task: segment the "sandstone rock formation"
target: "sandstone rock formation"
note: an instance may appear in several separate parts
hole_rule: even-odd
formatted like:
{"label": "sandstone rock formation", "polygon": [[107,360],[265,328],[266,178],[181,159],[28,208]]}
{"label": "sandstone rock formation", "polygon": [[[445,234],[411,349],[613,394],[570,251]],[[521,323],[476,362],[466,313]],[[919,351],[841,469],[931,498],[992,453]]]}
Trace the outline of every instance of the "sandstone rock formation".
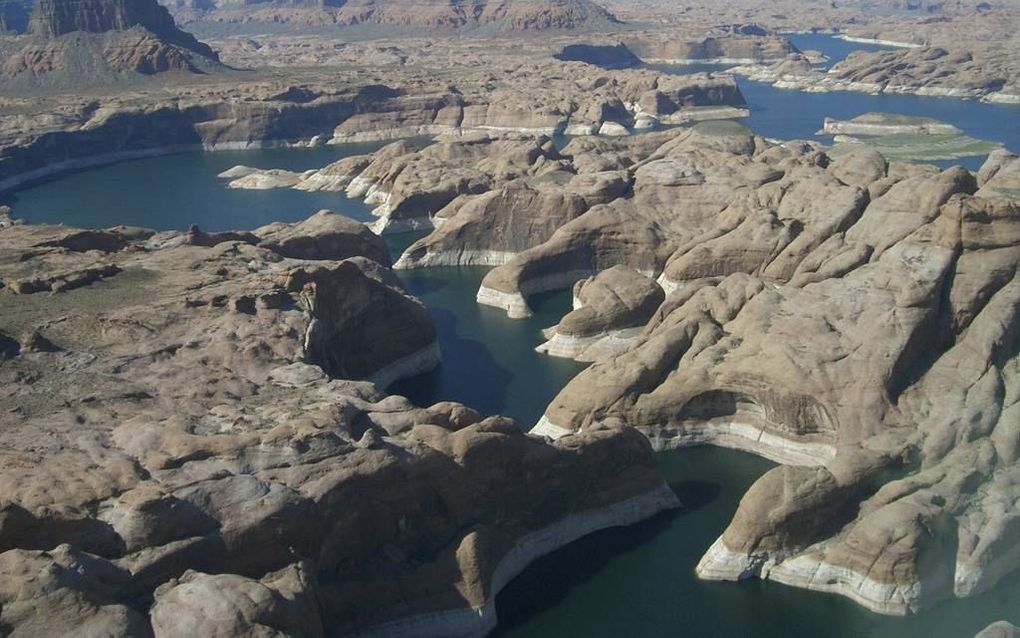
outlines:
{"label": "sandstone rock formation", "polygon": [[134,27],[140,27],[174,44],[178,44],[207,57],[215,58],[215,54],[208,46],[201,43],[191,35],[179,29],[166,9],[153,0],[38,0],[33,10],[28,29],[29,34],[45,38],[53,38],[73,32],[101,33],[111,31],[125,31]]}
{"label": "sandstone rock formation", "polygon": [[199,72],[201,67],[215,66],[218,58],[210,47],[176,26],[168,11],[154,0],[39,0],[32,12],[23,46],[3,57],[2,73],[26,88],[34,83],[99,84],[132,74],[152,75],[169,71]]}
{"label": "sandstone rock formation", "polygon": [[929,118],[872,112],[860,115],[849,120],[839,120],[831,118],[825,118],[821,133],[825,135],[852,135],[879,136],[899,134],[919,134],[924,135],[957,134],[961,131],[950,124]]}
{"label": "sandstone rock formation", "polygon": [[624,423],[643,431],[657,448],[706,443],[747,449],[787,464],[764,475],[745,496],[729,527],[703,558],[697,571],[704,578],[736,579],[757,576],[807,588],[838,592],[878,612],[900,614],[987,590],[1016,568],[1018,435],[1014,413],[1017,351],[1018,198],[978,194],[974,177],[961,169],[938,171],[894,165],[865,185],[862,171],[838,172],[821,155],[792,157],[774,147],[753,154],[786,173],[729,200],[697,238],[679,246],[664,266],[660,280],[673,290],[636,343],[623,354],[598,362],[575,378],[551,404],[537,430],[555,436],[597,424]]}
{"label": "sandstone rock formation", "polygon": [[224,22],[272,22],[319,26],[331,24],[347,26],[374,25],[396,28],[410,28],[445,31],[450,30],[480,28],[508,32],[519,32],[580,29],[591,30],[613,28],[620,22],[602,6],[589,0],[477,0],[468,4],[451,0],[431,0],[411,2],[407,0],[301,0],[294,2],[269,1],[241,2],[234,0],[177,0],[167,3],[182,20],[214,20]]}
{"label": "sandstone rock formation", "polygon": [[260,240],[259,245],[288,258],[310,260],[340,260],[355,256],[365,257],[384,266],[390,266],[390,258],[388,248],[384,242],[364,225],[349,218],[327,211],[320,211],[307,219],[296,224],[276,223],[256,229],[254,233]]}
{"label": "sandstone rock formation", "polygon": [[[448,402],[422,408],[378,390],[390,381],[436,364],[435,333],[425,307],[396,287],[388,270],[368,257],[378,256],[380,240],[350,221],[321,212],[298,225],[274,224],[251,233],[159,232],[129,227],[87,232],[66,227],[6,224],[0,227],[0,415],[0,627],[12,635],[317,635],[378,630],[406,635],[480,635],[495,625],[494,596],[529,561],[598,528],[635,522],[677,503],[659,475],[648,443],[632,429],[604,428],[554,442],[524,434],[512,421]],[[50,286],[51,294],[24,289],[23,280],[68,281],[105,263],[117,271],[84,287]]]}
{"label": "sandstone rock formation", "polygon": [[975,638],[1015,638],[1020,635],[1020,628],[1006,621],[999,621],[991,624],[976,635]]}
{"label": "sandstone rock formation", "polygon": [[665,295],[661,287],[653,280],[626,266],[618,265],[602,271],[593,277],[576,283],[574,287],[574,310],[563,317],[559,324],[546,331],[547,342],[539,346],[536,350],[553,355],[591,361],[623,351],[663,302]]}
{"label": "sandstone rock formation", "polygon": [[[372,226],[378,234],[444,226],[443,232],[417,243],[399,267],[461,263],[497,265],[545,240],[557,228],[594,205],[613,201],[630,187],[630,178],[618,172],[619,166],[592,174],[579,174],[568,158],[562,157],[549,135],[564,131],[582,135],[618,136],[607,131],[607,125],[615,124],[624,136],[630,133],[620,122],[647,128],[654,121],[676,121],[683,117],[715,116],[698,111],[698,102],[718,102],[719,96],[704,94],[706,82],[712,91],[729,92],[703,76],[672,82],[663,76],[643,74],[639,77],[625,76],[623,82],[582,82],[595,90],[585,96],[587,104],[552,109],[546,114],[527,112],[519,102],[496,100],[488,106],[465,104],[461,98],[403,103],[399,112],[366,113],[353,116],[336,128],[332,142],[359,140],[362,131],[375,130],[371,137],[402,133],[450,133],[435,144],[419,148],[415,142],[398,141],[371,155],[346,158],[317,171],[301,173],[237,166],[221,174],[232,188],[261,188],[291,187],[303,190],[342,190],[371,204],[378,219]],[[464,241],[469,233],[477,240],[470,251],[451,254],[444,246]],[[514,210],[530,220],[527,225],[518,225]],[[387,130],[388,122],[401,125]],[[385,102],[374,107],[389,109]]]}
{"label": "sandstone rock formation", "polygon": [[567,45],[553,57],[560,60],[582,62],[608,69],[629,68],[638,66],[643,62],[630,51],[625,44],[617,42],[604,44],[592,44],[584,43]]}
{"label": "sandstone rock formation", "polygon": [[781,37],[765,35],[750,37],[723,35],[689,39],[679,38],[672,34],[652,33],[626,39],[625,43],[637,56],[647,63],[671,64],[712,63],[757,64],[781,60],[798,50],[789,41]]}
{"label": "sandstone rock formation", "polygon": [[984,156],[1000,147],[997,143],[983,141],[967,136],[953,125],[929,118],[882,113],[867,113],[847,120],[826,119],[818,135],[832,135],[837,145],[832,151],[833,155],[845,152],[847,146],[854,147],[867,146],[876,150],[890,160],[941,160],[972,156]]}
{"label": "sandstone rock formation", "polygon": [[[440,81],[430,71],[389,71],[397,88],[381,85],[350,71],[347,84],[315,73],[309,83],[208,78],[200,87],[166,85],[154,90],[95,99],[79,96],[18,100],[19,108],[0,116],[0,190],[62,170],[187,147],[213,149],[238,148],[277,144],[315,145],[330,140],[336,143],[383,140],[420,135],[500,135],[510,132],[551,135],[557,132],[594,133],[609,120],[627,127],[743,114],[743,99],[732,78],[677,77],[644,70],[606,71],[594,76],[574,70],[588,66],[549,60],[517,66],[495,77],[487,70],[471,69],[456,88]],[[298,188],[343,188],[368,167],[357,162],[332,167],[299,184]]]}
{"label": "sandstone rock formation", "polygon": [[[882,613],[905,613],[987,590],[1016,568],[1018,434],[1014,412],[1016,373],[1020,191],[1016,190],[1020,161],[1008,153],[995,153],[976,177],[964,169],[889,162],[873,150],[859,149],[833,158],[808,143],[771,144],[734,123],[710,122],[683,129],[626,138],[579,138],[560,150],[565,178],[543,183],[544,196],[572,197],[576,180],[612,176],[630,187],[570,215],[551,215],[544,206],[520,206],[507,187],[452,204],[433,234],[417,243],[398,261],[401,268],[456,263],[504,263],[488,272],[477,295],[479,302],[505,308],[513,316],[526,315],[528,296],[596,276],[576,289],[580,308],[561,321],[546,348],[558,349],[560,334],[590,336],[643,323],[610,358],[593,352],[596,363],[572,380],[549,407],[534,432],[558,437],[596,427],[627,425],[644,433],[657,449],[707,443],[749,450],[787,464],[765,475],[746,496],[731,525],[700,562],[699,573],[707,578],[763,577],[814,589],[838,592]],[[479,229],[519,227],[537,221],[537,231],[495,241]],[[576,339],[562,355],[586,354]],[[511,246],[513,255],[489,252],[498,246]]]}
{"label": "sandstone rock formation", "polygon": [[[780,88],[820,92],[849,90],[875,94],[886,93],[906,93],[927,96],[974,98],[992,102],[1020,103],[1020,79],[1017,75],[1014,60],[988,54],[984,49],[968,44],[951,50],[940,47],[922,47],[876,52],[855,51],[825,72],[814,69],[796,59],[788,59],[767,67],[745,66],[734,68],[733,72],[743,74],[755,80],[773,83]],[[1003,43],[1009,52],[1011,45]]]}

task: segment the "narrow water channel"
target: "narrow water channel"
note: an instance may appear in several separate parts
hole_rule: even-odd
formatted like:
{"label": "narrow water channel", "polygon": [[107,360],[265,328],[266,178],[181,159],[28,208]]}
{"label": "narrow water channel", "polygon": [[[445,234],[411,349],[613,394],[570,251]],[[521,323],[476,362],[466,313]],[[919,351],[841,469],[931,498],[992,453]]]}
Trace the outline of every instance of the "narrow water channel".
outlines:
{"label": "narrow water channel", "polygon": [[[661,469],[686,506],[633,527],[596,533],[533,564],[497,598],[501,636],[653,636],[676,635],[727,637],[971,636],[990,621],[1004,619],[1020,624],[1020,573],[988,594],[946,604],[914,617],[892,618],[873,614],[843,598],[799,590],[768,582],[712,583],[697,580],[693,570],[698,558],[724,529],[746,488],[772,463],[735,451],[703,448],[659,454]],[[133,161],[70,174],[0,197],[0,203],[12,204],[16,216],[37,223],[65,223],[86,227],[106,227],[121,224],[171,229],[196,223],[208,230],[249,229],[274,221],[297,221],[324,207],[365,221],[371,218],[368,206],[335,193],[310,193],[286,189],[266,191],[229,190],[216,174],[237,164],[296,170],[320,167],[343,156],[375,150],[379,144],[312,149],[285,149],[174,155]],[[537,298],[534,318],[510,321],[501,311],[476,305],[473,298],[485,270],[481,268],[439,268],[399,273],[409,291],[424,300],[436,320],[444,363],[436,370],[396,384],[390,390],[423,405],[443,400],[458,400],[487,414],[504,413],[530,428],[556,393],[583,366],[534,353],[542,328],[555,323],[571,304],[568,291]],[[753,112],[747,124],[769,137],[812,137],[825,116],[851,117],[870,110],[930,116],[947,121],[976,137],[1001,140],[1014,150],[1020,149],[1020,108],[946,99],[856,94],[801,94],[741,80]],[[388,239],[395,255],[415,237],[399,236]],[[823,41],[793,39],[799,47],[825,50]]]}

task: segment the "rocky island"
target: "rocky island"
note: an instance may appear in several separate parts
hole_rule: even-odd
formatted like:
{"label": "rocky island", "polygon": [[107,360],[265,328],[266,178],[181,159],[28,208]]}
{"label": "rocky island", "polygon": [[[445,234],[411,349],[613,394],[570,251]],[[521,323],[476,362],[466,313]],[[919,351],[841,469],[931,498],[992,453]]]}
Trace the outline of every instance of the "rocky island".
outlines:
{"label": "rocky island", "polygon": [[[939,118],[863,109],[810,123],[820,136],[797,140],[762,134],[747,78],[807,93],[836,91],[981,99],[983,108],[1012,108],[1017,80],[1008,3],[805,3],[696,2],[682,8],[653,0],[329,1],[0,0],[0,203],[0,275],[0,636],[474,636],[513,631],[496,599],[540,558],[615,527],[608,555],[583,545],[585,580],[625,573],[602,568],[688,520],[714,497],[668,476],[667,451],[706,445],[748,452],[777,464],[743,485],[689,565],[669,563],[674,579],[761,580],[840,595],[847,622],[868,609],[865,626],[897,635],[933,634],[904,623],[972,603],[961,627],[984,638],[1015,635],[1020,532],[1020,149]],[[298,215],[284,204],[269,224],[247,216],[233,229],[181,198],[186,223],[178,227],[136,200],[81,169],[175,153],[196,160],[231,150],[208,176],[219,203],[328,201],[330,210]],[[524,318],[534,322],[523,349],[538,365],[573,366],[530,419],[514,419],[450,397],[433,376],[455,357],[471,357],[479,393],[532,370],[491,366],[491,341],[507,340]],[[852,52],[838,60],[793,41],[803,31],[898,48]],[[591,594],[562,574],[534,586],[541,613]],[[103,189],[120,225],[84,223],[87,191]],[[742,634],[793,635],[798,630],[767,614]],[[666,594],[650,582],[648,606],[690,605]],[[187,190],[164,164],[146,164],[148,174]],[[37,191],[75,183],[41,210]],[[965,156],[983,158],[967,167],[918,163]],[[633,634],[670,634],[679,627],[634,625]],[[465,291],[474,315],[443,302]],[[553,633],[539,620],[516,635]]]}
{"label": "rocky island", "polygon": [[894,160],[945,160],[973,156],[983,157],[1002,146],[995,143],[979,140],[966,135],[955,126],[930,118],[908,116],[884,113],[866,113],[849,120],[825,119],[819,135],[831,135],[837,144],[833,152],[838,154],[858,146],[867,146],[880,152],[884,157]]}

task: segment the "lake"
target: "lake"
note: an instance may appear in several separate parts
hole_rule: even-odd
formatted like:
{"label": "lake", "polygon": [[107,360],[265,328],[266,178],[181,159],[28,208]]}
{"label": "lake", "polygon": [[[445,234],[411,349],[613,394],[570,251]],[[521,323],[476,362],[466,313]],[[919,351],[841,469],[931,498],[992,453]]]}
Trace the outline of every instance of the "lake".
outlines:
{"label": "lake", "polygon": [[[839,596],[803,591],[771,582],[715,583],[696,579],[694,564],[729,522],[743,492],[773,464],[745,453],[704,447],[659,454],[660,467],[686,507],[631,527],[596,533],[534,563],[497,598],[501,636],[574,636],[595,637],[682,635],[724,637],[893,637],[970,636],[992,620],[1007,619],[1020,624],[1020,573],[986,595],[948,603],[916,616],[898,618],[876,615]],[[336,193],[310,193],[287,189],[264,191],[230,190],[216,174],[237,164],[298,170],[320,167],[347,155],[369,152],[381,143],[308,149],[276,149],[182,154],[131,161],[69,174],[0,197],[0,202],[13,204],[16,216],[31,222],[65,223],[96,228],[124,224],[180,230],[195,222],[206,230],[249,229],[274,221],[297,221],[324,207],[366,221],[371,218],[369,207]],[[442,400],[458,400],[487,414],[504,413],[530,428],[556,393],[583,365],[534,353],[542,328],[554,324],[570,307],[569,291],[536,298],[533,318],[510,321],[502,311],[477,305],[473,299],[485,268],[436,268],[398,273],[410,292],[423,299],[436,320],[443,363],[437,370],[395,384],[389,389],[423,405]],[[1002,141],[1013,150],[1020,149],[1020,107],[916,96],[874,96],[858,93],[806,94],[777,90],[768,85],[739,80],[753,112],[745,123],[764,136],[813,138],[825,115],[844,118],[872,110],[926,116],[952,123],[975,137]],[[833,57],[863,46],[823,36],[792,36],[799,48],[820,50]],[[395,256],[417,235],[386,237]]]}

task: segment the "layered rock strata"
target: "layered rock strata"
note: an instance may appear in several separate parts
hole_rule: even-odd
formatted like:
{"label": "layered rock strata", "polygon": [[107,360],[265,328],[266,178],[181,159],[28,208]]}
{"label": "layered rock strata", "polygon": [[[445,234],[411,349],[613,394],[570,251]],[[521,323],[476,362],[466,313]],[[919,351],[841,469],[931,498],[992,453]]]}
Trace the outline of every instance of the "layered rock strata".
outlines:
{"label": "layered rock strata", "polygon": [[[592,109],[573,113],[568,124],[561,110],[544,128],[502,126],[522,118],[487,107],[485,116],[476,109],[449,104],[426,116],[450,122],[438,130],[461,131],[424,147],[414,141],[397,141],[369,156],[348,157],[319,170],[302,173],[237,166],[221,174],[232,188],[259,189],[285,187],[316,191],[340,191],[376,206],[372,213],[380,219],[371,226],[378,233],[437,228],[442,231],[416,244],[396,266],[402,268],[423,265],[475,264],[501,265],[516,254],[547,239],[556,229],[595,205],[615,200],[630,188],[630,177],[617,169],[598,171],[580,169],[558,151],[548,133],[567,130],[587,136],[598,126],[604,137],[617,137],[604,132],[608,123],[618,124],[625,136],[630,133],[616,120],[638,122],[644,119],[672,118],[690,111],[680,104],[701,99],[686,91],[693,85],[685,80],[675,94],[664,85],[643,94],[638,103],[628,106],[618,98],[598,93],[588,96]],[[334,140],[363,139],[347,132],[354,126],[362,127],[378,120],[355,116],[336,129]],[[436,131],[432,124],[395,130],[410,134]],[[471,251],[449,250],[448,246],[471,244]],[[625,85],[613,92],[624,95]],[[526,226],[516,223],[527,218]]]}
{"label": "layered rock strata", "polygon": [[1000,103],[1020,103],[1020,80],[1011,62],[996,59],[962,46],[951,50],[939,47],[925,47],[876,52],[855,51],[827,71],[816,70],[797,55],[769,66],[751,65],[734,68],[732,72],[742,74],[754,80],[772,83],[778,88],[816,92],[841,91],[856,91],[874,94],[903,93],[928,96],[964,98]]}
{"label": "layered rock strata", "polygon": [[567,45],[561,51],[554,55],[556,59],[567,61],[575,61],[593,65],[608,69],[629,68],[640,66],[642,61],[622,43],[595,44],[581,43]]}
{"label": "layered rock strata", "polygon": [[73,32],[103,33],[113,31],[125,31],[135,27],[140,27],[170,43],[179,45],[206,57],[215,59],[216,55],[210,47],[200,42],[192,35],[178,28],[167,9],[153,0],[38,0],[34,7],[28,29],[29,34],[45,38],[53,38]]}
{"label": "layered rock strata", "polygon": [[820,134],[825,135],[850,135],[879,136],[909,134],[922,135],[934,135],[959,134],[961,131],[953,125],[929,118],[906,116],[884,113],[866,113],[845,121],[832,118],[825,118]]}
{"label": "layered rock strata", "polygon": [[[831,157],[810,143],[770,143],[733,123],[702,123],[691,128],[626,138],[575,139],[561,151],[569,177],[543,186],[567,197],[576,178],[614,173],[630,186],[619,197],[590,206],[551,233],[541,224],[526,248],[487,274],[478,293],[479,302],[505,308],[511,316],[527,315],[529,296],[596,276],[578,289],[580,307],[560,324],[585,334],[646,320],[612,356],[602,357],[566,385],[533,431],[553,438],[607,425],[635,427],[659,449],[707,443],[748,450],[785,464],[764,476],[746,496],[732,522],[698,567],[705,578],[759,577],[845,595],[880,613],[902,614],[987,590],[1017,568],[1016,474],[1020,435],[1016,430],[1017,329],[1020,198],[1020,162],[1010,153],[994,152],[979,173],[887,161],[874,150],[862,149]],[[529,211],[488,193],[470,196],[449,211],[440,227],[401,257],[402,267],[430,266],[430,248],[442,246],[443,263],[471,263],[474,248],[490,246],[484,228],[526,224]],[[543,224],[550,217],[537,208],[533,219]],[[668,293],[662,301],[649,277]]]}
{"label": "layered rock strata", "polygon": [[[884,113],[867,113],[849,120],[840,120],[825,118],[823,127],[818,135],[832,135],[837,145],[867,146],[876,150],[889,160],[941,160],[972,156],[984,156],[1000,147],[998,143],[982,141],[968,136],[953,125],[929,118],[907,116]],[[844,152],[845,148],[838,146],[831,150],[832,155]]]}
{"label": "layered rock strata", "polygon": [[578,63],[550,62],[535,66],[523,65],[499,79],[498,85],[476,70],[466,76],[464,88],[453,91],[430,75],[403,77],[396,88],[354,79],[349,85],[317,81],[311,85],[246,82],[209,85],[196,89],[161,88],[158,95],[129,94],[103,100],[69,99],[68,104],[46,101],[46,117],[33,112],[28,101],[12,114],[0,116],[0,190],[63,170],[177,150],[245,148],[278,144],[312,144],[381,140],[419,135],[523,132],[534,135],[567,131],[593,133],[608,122],[628,127],[659,122],[670,123],[705,117],[727,117],[739,112],[744,100],[732,79],[709,78],[705,75],[679,78],[646,71],[614,71],[591,77],[571,71]]}
{"label": "layered rock strata", "polygon": [[665,295],[662,289],[654,280],[626,266],[618,265],[602,271],[595,276],[574,284],[573,309],[557,325],[545,331],[547,341],[535,349],[553,356],[572,358],[582,361],[592,361],[624,351],[663,302]]}
{"label": "layered rock strata", "polygon": [[646,63],[661,64],[759,64],[779,61],[798,50],[785,38],[777,36],[753,35],[723,35],[700,38],[690,38],[678,37],[674,34],[663,34],[659,33],[630,38],[625,41],[630,50]]}
{"label": "layered rock strata", "polygon": [[490,31],[517,33],[540,31],[600,30],[618,27],[619,21],[605,7],[588,0],[476,0],[470,3],[447,0],[410,1],[406,0],[297,0],[289,2],[220,0],[177,0],[167,3],[182,20],[236,23],[280,23],[321,27],[325,25],[388,27],[398,29],[445,31],[480,28]]}
{"label": "layered rock strata", "polygon": [[[648,443],[632,429],[602,428],[553,442],[524,434],[512,421],[448,402],[422,408],[378,390],[386,381],[436,364],[435,332],[427,312],[378,261],[380,240],[349,220],[322,213],[298,225],[275,224],[249,233],[160,232],[135,228],[82,229],[0,223],[0,440],[0,626],[13,635],[88,634],[138,636],[361,633],[412,635],[480,635],[495,626],[494,595],[529,561],[598,528],[632,523],[676,504],[676,496],[662,483]],[[87,282],[78,273],[112,265],[107,276]],[[49,294],[24,281],[47,282]]]}
{"label": "layered rock strata", "polygon": [[42,85],[66,84],[93,85],[114,82],[135,75],[153,75],[166,72],[200,72],[204,69],[218,68],[218,56],[210,47],[176,26],[168,11],[154,0],[40,0],[35,5],[26,28],[30,36],[13,41],[13,50],[4,47],[0,69],[14,88],[25,90]]}
{"label": "layered rock strata", "polygon": [[[707,443],[748,450],[786,464],[763,476],[745,496],[729,527],[701,559],[697,573],[709,579],[768,578],[800,587],[838,593],[883,614],[903,614],[988,590],[1017,567],[1017,458],[1019,437],[1016,427],[1017,318],[1020,203],[994,188],[1012,162],[978,182],[967,172],[874,167],[868,174],[861,156],[852,171],[845,158],[813,168],[788,166],[787,175],[760,186],[741,202],[740,222],[709,230],[670,257],[661,277],[673,290],[635,344],[623,354],[598,362],[571,381],[548,408],[537,430],[555,436],[597,424],[624,423],[641,430],[659,448]],[[795,209],[797,233],[784,237],[782,226]],[[747,225],[757,213],[772,219]],[[788,176],[799,173],[801,179],[783,186]]]}

